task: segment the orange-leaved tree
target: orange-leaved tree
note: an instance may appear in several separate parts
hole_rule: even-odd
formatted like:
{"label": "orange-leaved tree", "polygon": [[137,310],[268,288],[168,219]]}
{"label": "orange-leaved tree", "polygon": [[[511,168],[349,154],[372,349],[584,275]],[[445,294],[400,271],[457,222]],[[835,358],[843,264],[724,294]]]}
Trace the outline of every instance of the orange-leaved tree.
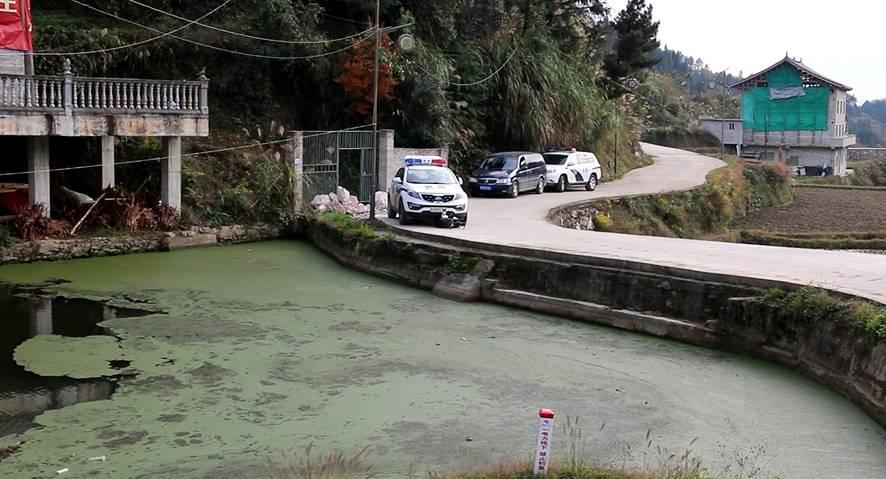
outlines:
{"label": "orange-leaved tree", "polygon": [[[374,38],[369,38],[358,45],[343,60],[341,66],[341,74],[334,80],[340,84],[351,100],[352,109],[361,117],[367,120],[371,118],[373,103],[375,45]],[[379,69],[379,99],[387,101],[394,99],[395,88],[398,82],[394,74],[392,64],[396,59],[396,53],[393,47],[393,43],[387,34],[382,34],[381,39],[381,45]]]}

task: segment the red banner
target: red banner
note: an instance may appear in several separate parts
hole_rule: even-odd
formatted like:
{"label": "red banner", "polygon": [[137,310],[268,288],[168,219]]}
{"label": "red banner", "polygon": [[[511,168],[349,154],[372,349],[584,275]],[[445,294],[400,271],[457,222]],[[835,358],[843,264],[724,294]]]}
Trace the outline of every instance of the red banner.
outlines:
{"label": "red banner", "polygon": [[30,0],[0,0],[0,48],[28,51],[33,51],[33,45],[31,31]]}

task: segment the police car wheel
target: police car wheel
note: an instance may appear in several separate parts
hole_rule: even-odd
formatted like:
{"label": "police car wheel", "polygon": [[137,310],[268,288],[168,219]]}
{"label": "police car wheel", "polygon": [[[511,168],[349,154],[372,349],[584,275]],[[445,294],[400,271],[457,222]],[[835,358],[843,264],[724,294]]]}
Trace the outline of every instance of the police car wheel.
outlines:
{"label": "police car wheel", "polygon": [[567,187],[567,177],[564,175],[559,178],[557,185],[557,191],[561,193],[566,191]]}
{"label": "police car wheel", "polygon": [[394,209],[393,205],[389,202],[388,206],[387,211],[388,218],[392,219],[396,218],[398,212]]}
{"label": "police car wheel", "polygon": [[400,199],[398,205],[399,214],[400,220],[400,225],[408,225],[412,222],[410,215],[406,211],[404,207],[402,199]]}
{"label": "police car wheel", "polygon": [[595,191],[598,185],[598,180],[596,174],[592,174],[589,179],[585,186],[587,191]]}

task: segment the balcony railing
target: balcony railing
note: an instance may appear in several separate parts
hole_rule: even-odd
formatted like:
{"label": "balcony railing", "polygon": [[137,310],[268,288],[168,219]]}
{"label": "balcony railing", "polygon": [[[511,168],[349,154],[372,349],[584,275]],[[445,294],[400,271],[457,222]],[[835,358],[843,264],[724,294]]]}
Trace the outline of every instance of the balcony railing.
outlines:
{"label": "balcony railing", "polygon": [[761,145],[795,147],[821,147],[842,148],[855,144],[856,140],[854,135],[847,135],[840,137],[832,136],[831,131],[796,131],[774,132],[758,131],[745,129],[743,133],[743,143],[746,145]]}
{"label": "balcony railing", "polygon": [[0,111],[7,111],[27,113],[58,113],[70,115],[78,112],[95,113],[208,115],[208,80],[203,76],[197,81],[173,81],[74,77],[67,62],[64,76],[0,75]]}

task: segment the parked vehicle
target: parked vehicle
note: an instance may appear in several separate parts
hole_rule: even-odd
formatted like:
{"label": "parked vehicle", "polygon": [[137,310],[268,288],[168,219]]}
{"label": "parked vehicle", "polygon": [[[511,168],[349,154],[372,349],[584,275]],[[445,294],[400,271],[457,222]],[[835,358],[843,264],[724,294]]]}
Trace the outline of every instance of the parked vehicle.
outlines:
{"label": "parked vehicle", "polygon": [[574,150],[550,152],[545,154],[544,158],[547,166],[546,179],[547,186],[552,187],[559,192],[563,192],[572,186],[583,186],[589,191],[594,191],[597,187],[602,174],[602,169],[599,161],[593,153],[576,151]]}
{"label": "parked vehicle", "polygon": [[468,198],[461,186],[462,182],[447,166],[448,161],[440,157],[422,156],[411,156],[404,160],[405,166],[398,170],[391,183],[388,194],[388,217],[393,218],[399,217],[400,225],[408,225],[421,218],[432,218],[438,224],[452,226],[454,221],[465,226],[468,218]]}
{"label": "parked vehicle", "polygon": [[469,180],[470,191],[472,195],[492,194],[504,194],[516,198],[521,192],[530,191],[540,194],[544,192],[545,184],[546,165],[542,155],[529,152],[504,152],[490,155],[472,174]]}

